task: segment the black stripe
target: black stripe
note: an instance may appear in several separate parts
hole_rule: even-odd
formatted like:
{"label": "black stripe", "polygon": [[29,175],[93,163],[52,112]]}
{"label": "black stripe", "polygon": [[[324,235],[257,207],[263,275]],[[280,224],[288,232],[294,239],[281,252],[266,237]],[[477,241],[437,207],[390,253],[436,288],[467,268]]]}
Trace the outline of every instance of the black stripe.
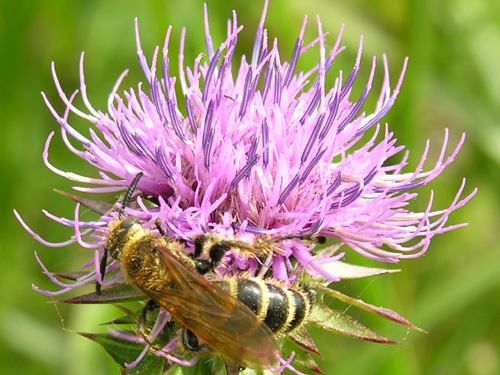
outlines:
{"label": "black stripe", "polygon": [[269,304],[266,317],[264,321],[267,326],[275,333],[280,331],[284,326],[286,324],[289,313],[289,303],[287,294],[282,289],[271,284],[266,284],[268,291],[267,296],[269,300]]}
{"label": "black stripe", "polygon": [[259,315],[259,312],[262,306],[262,300],[264,292],[262,289],[260,284],[255,281],[251,280],[239,280],[237,284],[237,298],[246,305],[257,315]]}
{"label": "black stripe", "polygon": [[287,332],[299,326],[305,318],[307,310],[309,309],[309,303],[305,300],[304,296],[296,291],[291,290],[295,303],[295,314],[293,319],[290,323],[289,328],[288,326]]}

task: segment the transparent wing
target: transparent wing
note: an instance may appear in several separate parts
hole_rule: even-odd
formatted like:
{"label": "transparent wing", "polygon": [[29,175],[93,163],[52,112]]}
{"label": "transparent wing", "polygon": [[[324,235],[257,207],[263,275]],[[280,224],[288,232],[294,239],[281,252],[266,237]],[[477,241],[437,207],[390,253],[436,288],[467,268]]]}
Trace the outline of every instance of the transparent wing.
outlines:
{"label": "transparent wing", "polygon": [[168,311],[184,326],[191,330],[200,339],[216,352],[237,363],[244,367],[255,369],[263,369],[274,367],[277,362],[277,343],[273,333],[246,305],[200,275],[170,253],[167,249],[158,252],[161,261],[166,266],[172,277],[172,283],[158,291],[144,289],[143,291],[159,304],[163,308]]}

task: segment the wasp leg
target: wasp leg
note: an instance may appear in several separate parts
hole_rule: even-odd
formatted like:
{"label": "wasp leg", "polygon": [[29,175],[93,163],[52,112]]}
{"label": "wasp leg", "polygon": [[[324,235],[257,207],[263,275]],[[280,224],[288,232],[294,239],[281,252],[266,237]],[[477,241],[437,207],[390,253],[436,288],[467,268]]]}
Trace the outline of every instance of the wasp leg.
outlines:
{"label": "wasp leg", "polygon": [[155,226],[162,237],[165,237],[166,235],[166,234],[161,224],[161,221],[159,217],[155,220]]}
{"label": "wasp leg", "polygon": [[147,328],[147,318],[149,313],[154,311],[160,308],[160,307],[155,301],[151,300],[149,300],[146,304],[142,310],[137,323],[137,330],[145,339]]}
{"label": "wasp leg", "polygon": [[[104,249],[104,253],[100,263],[100,267],[99,268],[102,280],[104,281],[104,276],[106,271],[107,261],[107,257],[108,253],[107,249]],[[96,281],[96,293],[97,295],[101,295],[101,287],[102,287],[100,283]]]}

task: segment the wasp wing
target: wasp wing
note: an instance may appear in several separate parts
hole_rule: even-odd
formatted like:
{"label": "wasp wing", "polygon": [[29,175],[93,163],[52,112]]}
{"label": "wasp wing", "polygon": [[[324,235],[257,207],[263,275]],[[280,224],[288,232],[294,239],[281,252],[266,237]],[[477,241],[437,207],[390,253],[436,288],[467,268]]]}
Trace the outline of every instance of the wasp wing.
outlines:
{"label": "wasp wing", "polygon": [[216,352],[237,363],[244,367],[256,369],[265,369],[275,365],[277,361],[277,345],[275,337],[271,330],[246,305],[189,267],[185,262],[171,254],[166,248],[162,252],[159,248],[159,259],[166,267],[171,276],[171,282],[158,291],[145,289],[142,290],[163,308],[171,313],[181,324],[189,329]]}

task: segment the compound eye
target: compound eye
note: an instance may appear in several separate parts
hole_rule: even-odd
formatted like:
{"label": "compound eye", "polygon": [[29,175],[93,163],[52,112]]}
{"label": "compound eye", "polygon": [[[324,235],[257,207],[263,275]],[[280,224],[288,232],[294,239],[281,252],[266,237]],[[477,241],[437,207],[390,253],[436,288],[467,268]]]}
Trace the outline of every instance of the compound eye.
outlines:
{"label": "compound eye", "polygon": [[194,352],[196,352],[200,350],[199,342],[197,336],[190,330],[186,328],[184,328],[182,336],[182,340],[183,344],[187,350]]}
{"label": "compound eye", "polygon": [[134,225],[139,224],[140,224],[140,221],[137,219],[133,217],[131,217],[124,219],[121,223],[121,227],[128,232]]}
{"label": "compound eye", "polygon": [[213,350],[207,345],[199,341],[197,336],[190,330],[184,327],[182,335],[182,343],[185,349],[199,356],[207,356],[213,354]]}

